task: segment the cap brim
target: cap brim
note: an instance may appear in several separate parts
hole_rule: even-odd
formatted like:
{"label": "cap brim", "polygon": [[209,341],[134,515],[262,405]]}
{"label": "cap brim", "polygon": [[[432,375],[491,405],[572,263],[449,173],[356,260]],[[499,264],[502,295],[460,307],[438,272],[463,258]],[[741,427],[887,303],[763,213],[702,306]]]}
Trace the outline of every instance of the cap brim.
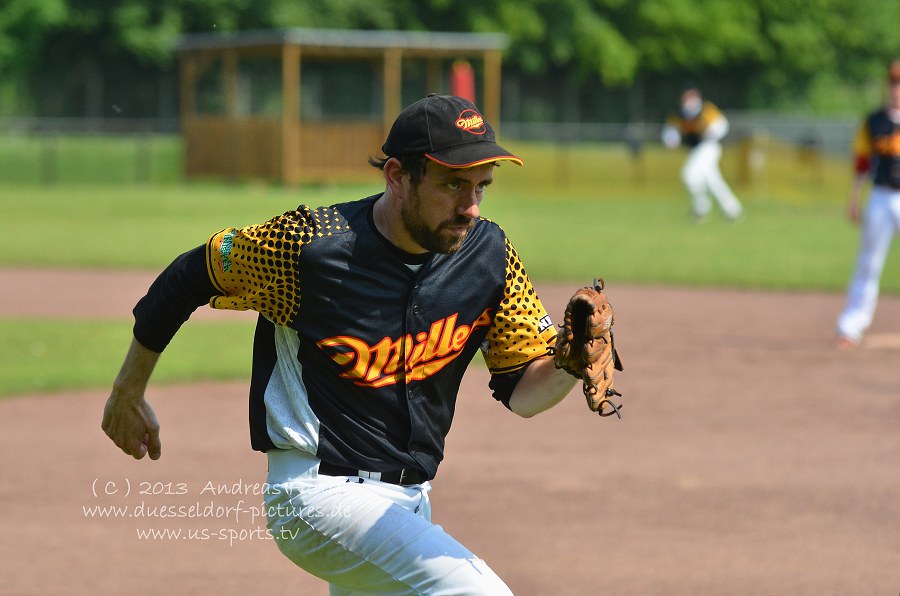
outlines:
{"label": "cap brim", "polygon": [[495,143],[489,142],[474,142],[460,145],[425,154],[428,159],[449,168],[469,168],[497,161],[510,161],[521,166],[525,163],[519,158]]}

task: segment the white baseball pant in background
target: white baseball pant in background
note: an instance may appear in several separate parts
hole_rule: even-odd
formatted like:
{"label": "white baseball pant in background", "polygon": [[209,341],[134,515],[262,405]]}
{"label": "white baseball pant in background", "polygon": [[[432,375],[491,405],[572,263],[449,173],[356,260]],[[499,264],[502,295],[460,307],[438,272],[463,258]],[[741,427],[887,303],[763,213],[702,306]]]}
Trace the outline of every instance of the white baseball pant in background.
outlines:
{"label": "white baseball pant in background", "polygon": [[720,170],[719,163],[722,153],[722,146],[718,140],[705,140],[691,149],[681,171],[681,179],[691,196],[693,213],[696,217],[701,218],[707,216],[711,210],[712,206],[710,195],[717,201],[725,216],[730,219],[737,219],[742,213],[742,206],[724,179]]}
{"label": "white baseball pant in background", "polygon": [[848,289],[846,305],[838,319],[838,334],[858,343],[873,320],[879,295],[880,279],[888,252],[894,236],[900,229],[900,191],[882,186],[873,186],[862,218],[860,244],[855,270]]}

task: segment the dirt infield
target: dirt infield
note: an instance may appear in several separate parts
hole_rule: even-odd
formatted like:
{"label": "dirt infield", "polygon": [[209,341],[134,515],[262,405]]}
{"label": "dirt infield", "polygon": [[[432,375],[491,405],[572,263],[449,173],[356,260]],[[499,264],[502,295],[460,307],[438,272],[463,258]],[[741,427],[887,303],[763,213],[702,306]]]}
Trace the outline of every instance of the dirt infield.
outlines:
{"label": "dirt infield", "polygon": [[[474,366],[465,380],[446,456],[434,485],[435,520],[491,564],[518,595],[898,594],[900,585],[900,298],[882,298],[873,334],[862,348],[847,353],[833,348],[831,330],[842,296],[615,286],[607,290],[617,313],[616,333],[625,368],[616,385],[624,395],[623,419],[592,417],[577,390],[557,408],[528,421],[510,415],[489,396],[485,369]],[[99,429],[104,390],[0,400],[0,467],[4,472],[0,500],[4,532],[0,542],[0,594],[178,594],[265,593],[327,594],[326,585],[291,565],[264,532],[265,521],[253,517],[265,471],[265,457],[250,450],[246,427],[246,383],[152,387],[148,395],[162,423],[163,458],[157,462],[132,460],[116,450]],[[2,292],[1,316],[125,316],[152,277],[141,274],[0,271]],[[559,313],[572,288],[537,284],[550,313]],[[37,297],[58,291],[67,298],[65,310],[39,305]]]}

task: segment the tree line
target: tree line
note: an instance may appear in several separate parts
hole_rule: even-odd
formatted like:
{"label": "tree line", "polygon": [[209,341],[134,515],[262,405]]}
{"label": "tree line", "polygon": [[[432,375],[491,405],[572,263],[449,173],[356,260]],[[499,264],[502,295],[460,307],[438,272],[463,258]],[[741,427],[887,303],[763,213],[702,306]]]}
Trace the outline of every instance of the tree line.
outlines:
{"label": "tree line", "polygon": [[0,116],[117,116],[126,105],[128,115],[146,117],[176,113],[176,40],[185,33],[295,27],[480,32],[504,32],[511,40],[503,61],[504,77],[516,82],[518,93],[537,108],[520,110],[520,116],[546,119],[633,120],[656,118],[672,105],[678,88],[690,79],[723,106],[738,109],[796,111],[826,114],[859,112],[879,98],[885,63],[900,55],[900,38],[895,31],[900,18],[900,2],[893,0],[0,0]]}

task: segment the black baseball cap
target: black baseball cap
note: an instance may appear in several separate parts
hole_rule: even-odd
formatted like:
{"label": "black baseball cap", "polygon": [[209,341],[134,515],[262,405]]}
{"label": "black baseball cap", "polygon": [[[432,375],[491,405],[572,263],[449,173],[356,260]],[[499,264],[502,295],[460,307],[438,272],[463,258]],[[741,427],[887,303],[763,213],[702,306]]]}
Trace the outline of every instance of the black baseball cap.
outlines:
{"label": "black baseball cap", "polygon": [[423,154],[432,161],[449,168],[467,168],[501,160],[507,160],[522,166],[523,161],[497,144],[494,131],[473,103],[457,96],[431,94],[404,109],[395,120],[382,149],[385,155],[391,157],[413,154]]}

